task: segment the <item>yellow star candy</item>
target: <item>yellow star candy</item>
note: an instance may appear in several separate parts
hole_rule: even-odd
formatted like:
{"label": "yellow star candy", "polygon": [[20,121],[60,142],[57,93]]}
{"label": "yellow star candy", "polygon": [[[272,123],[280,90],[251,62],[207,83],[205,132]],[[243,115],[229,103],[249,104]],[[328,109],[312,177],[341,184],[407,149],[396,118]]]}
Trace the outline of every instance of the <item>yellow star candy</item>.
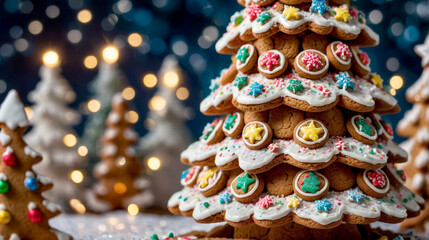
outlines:
{"label": "yellow star candy", "polygon": [[214,173],[219,169],[216,167],[212,167],[214,168],[211,168],[205,172],[203,176],[201,178],[200,182],[200,186],[203,188],[205,188],[208,184],[209,179],[214,176]]}
{"label": "yellow star candy", "polygon": [[319,140],[319,134],[323,132],[323,128],[319,128],[315,127],[314,122],[315,121],[311,121],[310,125],[301,127],[300,131],[304,135],[301,137],[305,140],[310,140],[315,141]]}
{"label": "yellow star candy", "polygon": [[373,84],[377,86],[378,88],[382,89],[383,87],[383,80],[380,76],[380,75],[376,73],[375,72],[372,76],[371,80]]}
{"label": "yellow star candy", "polygon": [[257,128],[257,124],[252,124],[246,128],[245,133],[243,137],[249,139],[249,142],[252,144],[254,144],[255,140],[259,140],[258,141],[262,139],[261,132],[265,129],[262,127]]}
{"label": "yellow star candy", "polygon": [[290,8],[285,8],[283,14],[284,17],[285,15],[286,20],[289,20],[293,19],[298,20],[300,17],[300,15],[297,8],[293,7],[288,7]]}
{"label": "yellow star candy", "polygon": [[347,22],[350,17],[351,19],[351,16],[347,9],[341,8],[337,8],[336,11],[335,20],[346,22]]}
{"label": "yellow star candy", "polygon": [[297,209],[299,206],[301,202],[299,198],[296,196],[289,198],[288,201],[288,205],[286,205],[290,208]]}

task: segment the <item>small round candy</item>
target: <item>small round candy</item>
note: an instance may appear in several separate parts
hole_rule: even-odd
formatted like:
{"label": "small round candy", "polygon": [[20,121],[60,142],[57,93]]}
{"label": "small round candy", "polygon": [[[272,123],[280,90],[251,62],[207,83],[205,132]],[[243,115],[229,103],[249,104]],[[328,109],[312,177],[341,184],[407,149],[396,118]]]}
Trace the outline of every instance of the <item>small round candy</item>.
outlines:
{"label": "small round candy", "polygon": [[28,216],[29,220],[35,223],[36,223],[40,222],[43,218],[43,213],[38,209],[31,209],[30,211],[29,209]]}
{"label": "small round candy", "polygon": [[0,224],[8,224],[11,220],[11,216],[9,212],[5,210],[0,210]]}
{"label": "small round candy", "polygon": [[32,177],[27,177],[24,182],[26,188],[27,188],[31,191],[33,191],[37,189],[38,187],[38,183],[36,179]]}
{"label": "small round candy", "polygon": [[2,159],[4,163],[8,166],[10,166],[14,165],[14,164],[16,160],[16,158],[14,154],[5,154],[7,155],[3,155]]}
{"label": "small round candy", "polygon": [[4,193],[3,194],[7,192],[8,192],[8,191],[10,187],[9,183],[6,181],[0,180],[0,193]]}

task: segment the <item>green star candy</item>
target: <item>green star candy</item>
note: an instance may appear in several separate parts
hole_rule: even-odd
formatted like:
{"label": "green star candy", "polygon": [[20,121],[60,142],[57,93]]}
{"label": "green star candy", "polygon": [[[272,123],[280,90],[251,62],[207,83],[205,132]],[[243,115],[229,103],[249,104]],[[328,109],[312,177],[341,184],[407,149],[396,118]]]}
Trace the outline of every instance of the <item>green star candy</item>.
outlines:
{"label": "green star candy", "polygon": [[255,182],[255,179],[251,178],[249,174],[250,173],[244,173],[246,174],[242,177],[238,177],[237,179],[237,183],[235,187],[238,189],[240,189],[245,193],[247,193],[249,185]]}
{"label": "green star candy", "polygon": [[248,50],[247,47],[241,47],[238,51],[237,55],[236,56],[237,59],[242,63],[244,63],[249,56]]}
{"label": "green star candy", "polygon": [[247,79],[249,79],[245,76],[238,76],[240,77],[236,77],[234,85],[235,86],[239,89],[240,89],[245,86],[247,85]]}
{"label": "green star candy", "polygon": [[244,19],[243,15],[238,15],[234,18],[233,22],[234,26],[237,26],[241,24]]}
{"label": "green star candy", "polygon": [[229,130],[233,128],[235,120],[236,120],[237,116],[235,115],[229,115],[229,116],[225,122],[225,129]]}
{"label": "green star candy", "polygon": [[358,126],[360,132],[364,133],[369,136],[374,136],[375,131],[373,132],[374,127],[368,123],[368,121],[362,118],[359,119],[355,121],[357,126]]}
{"label": "green star candy", "polygon": [[304,90],[304,86],[303,86],[301,81],[299,80],[293,79],[289,79],[289,83],[287,87],[287,89],[293,92],[294,93],[298,92],[302,92]]}
{"label": "green star candy", "polygon": [[261,23],[262,25],[266,23],[267,21],[271,19],[271,15],[267,12],[265,11],[261,13],[260,13],[257,18],[257,21]]}
{"label": "green star candy", "polygon": [[319,190],[319,187],[318,187],[321,183],[318,179],[318,178],[314,173],[313,171],[310,171],[308,177],[305,178],[303,182],[302,189],[303,191],[310,192],[314,194],[315,193]]}

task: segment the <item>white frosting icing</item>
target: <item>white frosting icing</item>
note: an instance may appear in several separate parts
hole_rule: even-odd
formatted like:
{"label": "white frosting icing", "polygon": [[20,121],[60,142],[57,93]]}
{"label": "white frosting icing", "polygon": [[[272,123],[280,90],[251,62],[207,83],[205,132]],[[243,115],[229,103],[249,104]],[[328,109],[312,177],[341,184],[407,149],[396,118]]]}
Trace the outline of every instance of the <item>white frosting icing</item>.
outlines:
{"label": "white frosting icing", "polygon": [[217,107],[218,105],[231,97],[232,97],[233,87],[233,83],[229,83],[225,85],[220,85],[215,91],[211,92],[209,96],[204,99],[200,104],[200,111],[202,112],[206,111],[211,107]]}
{"label": "white frosting icing", "polygon": [[[263,208],[257,206],[256,207],[255,205],[253,218],[259,220],[276,220],[286,216],[287,215],[291,212],[291,210],[287,205],[287,200],[292,197],[292,195],[285,198],[283,198],[275,196],[271,196],[271,198],[273,202],[273,207]],[[261,196],[261,198],[263,197],[265,196]]]}
{"label": "white frosting icing", "polygon": [[[326,55],[319,51],[314,49],[307,49],[298,54],[295,59],[295,66],[296,66],[302,71],[310,75],[319,75],[326,71],[329,67],[329,61]],[[305,54],[305,52],[314,52],[321,56],[325,61],[325,65],[322,65],[322,67],[320,70],[316,71],[311,71],[306,68],[305,68],[299,64],[299,61],[303,58],[303,54]]]}
{"label": "white frosting icing", "polygon": [[[297,127],[297,131],[295,133],[296,138],[301,142],[307,145],[314,145],[323,142],[328,136],[328,131],[322,122],[319,121],[314,119],[310,119],[312,120],[308,120],[302,123]],[[299,132],[301,128],[304,124],[308,124],[310,122],[315,122],[319,124],[323,130],[324,132],[322,137],[315,141],[310,141],[306,140],[299,136]]]}
{"label": "white frosting icing", "polygon": [[225,206],[225,219],[232,222],[241,222],[250,219],[254,212],[254,208],[253,204],[247,204],[241,203],[234,199],[233,199],[231,203],[226,205]]}
{"label": "white frosting icing", "polygon": [[224,211],[224,207],[219,201],[219,197],[220,196],[216,195],[199,202],[195,207],[192,215],[194,219],[199,220],[205,219],[216,214],[221,212]]}
{"label": "white frosting icing", "polygon": [[6,175],[4,173],[0,173],[0,180],[3,181],[7,181],[8,179]]}
{"label": "white frosting icing", "polygon": [[[253,174],[249,174],[250,177],[255,180],[253,188],[249,190],[244,194],[242,195],[235,192],[234,189],[233,185],[236,180],[242,175],[240,173],[231,183],[231,187],[232,191],[231,191],[233,196],[239,199],[246,198],[250,196],[255,193],[259,186],[259,180],[257,176]],[[246,174],[245,172],[244,174]]]}
{"label": "white frosting icing", "polygon": [[31,158],[41,157],[41,155],[36,151],[27,145],[27,146],[24,147],[24,153],[28,156],[33,157]]}
{"label": "white frosting icing", "polygon": [[187,181],[186,182],[184,177],[184,179],[181,179],[181,184],[184,186],[195,181],[197,177],[198,176],[201,169],[201,166],[195,166],[191,167],[196,169],[194,172],[194,173],[191,178]]}
{"label": "white frosting icing", "polygon": [[17,127],[25,127],[29,125],[28,119],[24,109],[24,106],[21,101],[16,90],[11,90],[8,94],[5,99],[1,105],[0,110],[0,122],[5,123],[7,127],[13,130]]}
{"label": "white frosting icing", "polygon": [[11,140],[11,137],[2,130],[0,130],[0,141],[1,145],[5,146],[9,144]]}
{"label": "white frosting icing", "polygon": [[[307,170],[300,172],[295,178],[294,187],[301,195],[311,197],[315,197],[319,195],[328,189],[329,185],[329,182],[326,177],[316,171],[308,170]],[[307,192],[302,191],[299,185],[298,181],[302,174],[309,172],[312,172],[310,171],[314,172],[314,174],[323,178],[325,182],[324,186],[315,193]]]}
{"label": "white frosting icing", "polygon": [[[280,51],[276,50],[270,50],[266,52],[265,52],[259,56],[258,61],[258,67],[259,71],[268,74],[274,74],[284,69],[285,62],[285,56]],[[269,52],[273,53],[278,54],[279,62],[279,66],[271,70],[266,69],[265,70],[261,64],[261,61]]]}
{"label": "white frosting icing", "polygon": [[374,130],[374,134],[375,135],[371,136],[363,132],[357,127],[355,122],[356,118],[360,118],[365,119],[360,115],[356,115],[351,118],[351,122],[354,129],[358,134],[370,140],[376,140],[378,136],[377,135],[375,128]]}
{"label": "white frosting icing", "polygon": [[382,189],[375,187],[371,181],[372,180],[369,180],[367,175],[368,171],[372,171],[367,169],[363,173],[363,179],[366,185],[372,189],[374,191],[378,193],[383,194],[387,193],[390,189],[390,182],[388,178],[384,172],[385,171],[380,170],[376,170],[383,174],[385,178],[385,185]]}

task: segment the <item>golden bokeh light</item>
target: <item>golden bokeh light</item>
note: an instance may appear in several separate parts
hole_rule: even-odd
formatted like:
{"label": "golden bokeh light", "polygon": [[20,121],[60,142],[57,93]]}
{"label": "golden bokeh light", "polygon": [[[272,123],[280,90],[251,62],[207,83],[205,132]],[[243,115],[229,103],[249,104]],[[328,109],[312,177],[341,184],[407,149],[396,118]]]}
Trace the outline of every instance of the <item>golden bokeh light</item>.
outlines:
{"label": "golden bokeh light", "polygon": [[390,89],[390,94],[393,96],[397,95],[396,94],[396,90],[393,88]]}
{"label": "golden bokeh light", "polygon": [[87,106],[89,111],[94,113],[99,111],[101,107],[101,105],[99,101],[95,99],[93,99],[88,102],[88,106]]}
{"label": "golden bokeh light", "polygon": [[86,211],[86,207],[82,204],[80,200],[76,199],[71,199],[69,202],[70,206],[79,214],[84,214]]}
{"label": "golden bokeh light", "polygon": [[152,110],[159,111],[163,110],[166,106],[166,100],[162,97],[157,95],[153,97],[152,97],[150,101],[149,102],[149,108]]}
{"label": "golden bokeh light", "polygon": [[173,71],[167,71],[164,76],[163,81],[166,86],[170,88],[176,88],[179,83],[179,77],[177,73]]}
{"label": "golden bokeh light", "polygon": [[154,171],[159,170],[162,164],[160,159],[156,157],[152,157],[147,160],[147,165],[149,168],[150,169]]}
{"label": "golden bokeh light", "polygon": [[90,56],[85,57],[84,62],[84,66],[89,69],[93,69],[98,66],[98,61],[96,57],[92,55],[88,55]]}
{"label": "golden bokeh light", "polygon": [[115,184],[114,187],[114,191],[119,194],[124,194],[127,190],[127,186],[123,183],[119,182]]}
{"label": "golden bokeh light", "polygon": [[33,116],[33,109],[30,107],[28,106],[24,108],[25,111],[28,119],[31,120]]}
{"label": "golden bokeh light", "polygon": [[111,64],[115,63],[118,60],[119,56],[119,52],[117,48],[113,46],[108,46],[104,48],[102,52],[102,55],[105,62]]}
{"label": "golden bokeh light", "polygon": [[28,30],[31,34],[36,35],[40,34],[43,30],[43,26],[41,22],[37,20],[33,20],[28,26]]}
{"label": "golden bokeh light", "polygon": [[83,175],[82,171],[78,170],[73,170],[70,174],[70,179],[75,183],[79,184],[79,183],[83,182],[84,178],[84,173]]}
{"label": "golden bokeh light", "polygon": [[78,149],[78,154],[83,157],[85,157],[88,153],[88,148],[85,146],[80,146]]}
{"label": "golden bokeh light", "polygon": [[390,80],[390,84],[392,88],[396,89],[396,90],[401,88],[403,85],[403,78],[400,76],[397,75],[393,76]]}
{"label": "golden bokeh light", "polygon": [[131,87],[127,87],[123,89],[122,93],[122,97],[126,100],[130,100],[134,99],[135,95],[135,90]]}
{"label": "golden bokeh light", "polygon": [[148,88],[152,88],[156,86],[157,82],[157,77],[153,74],[149,73],[151,74],[146,74],[143,78],[143,85]]}
{"label": "golden bokeh light", "polygon": [[50,50],[51,51],[47,51],[43,56],[43,63],[47,66],[52,67],[58,65],[59,60],[59,56],[57,52]]}
{"label": "golden bokeh light", "polygon": [[137,112],[132,110],[126,113],[125,117],[127,121],[133,124],[137,122],[138,122],[139,118],[139,116]]}
{"label": "golden bokeh light", "polygon": [[87,23],[91,21],[92,19],[92,15],[91,11],[87,10],[89,9],[84,9],[80,11],[79,11],[77,15],[77,18],[79,22],[83,23]]}
{"label": "golden bokeh light", "polygon": [[135,204],[130,204],[127,208],[128,213],[133,216],[137,215],[138,214],[140,210],[138,206]]}
{"label": "golden bokeh light", "polygon": [[133,47],[137,47],[141,45],[143,41],[143,40],[140,34],[136,33],[131,33],[128,37],[128,41],[129,45]]}
{"label": "golden bokeh light", "polygon": [[66,146],[70,147],[74,147],[76,144],[77,143],[77,139],[75,135],[72,134],[68,134],[63,137],[63,142]]}
{"label": "golden bokeh light", "polygon": [[176,95],[179,100],[184,100],[188,99],[189,95],[189,91],[188,89],[184,87],[181,87],[176,90]]}

